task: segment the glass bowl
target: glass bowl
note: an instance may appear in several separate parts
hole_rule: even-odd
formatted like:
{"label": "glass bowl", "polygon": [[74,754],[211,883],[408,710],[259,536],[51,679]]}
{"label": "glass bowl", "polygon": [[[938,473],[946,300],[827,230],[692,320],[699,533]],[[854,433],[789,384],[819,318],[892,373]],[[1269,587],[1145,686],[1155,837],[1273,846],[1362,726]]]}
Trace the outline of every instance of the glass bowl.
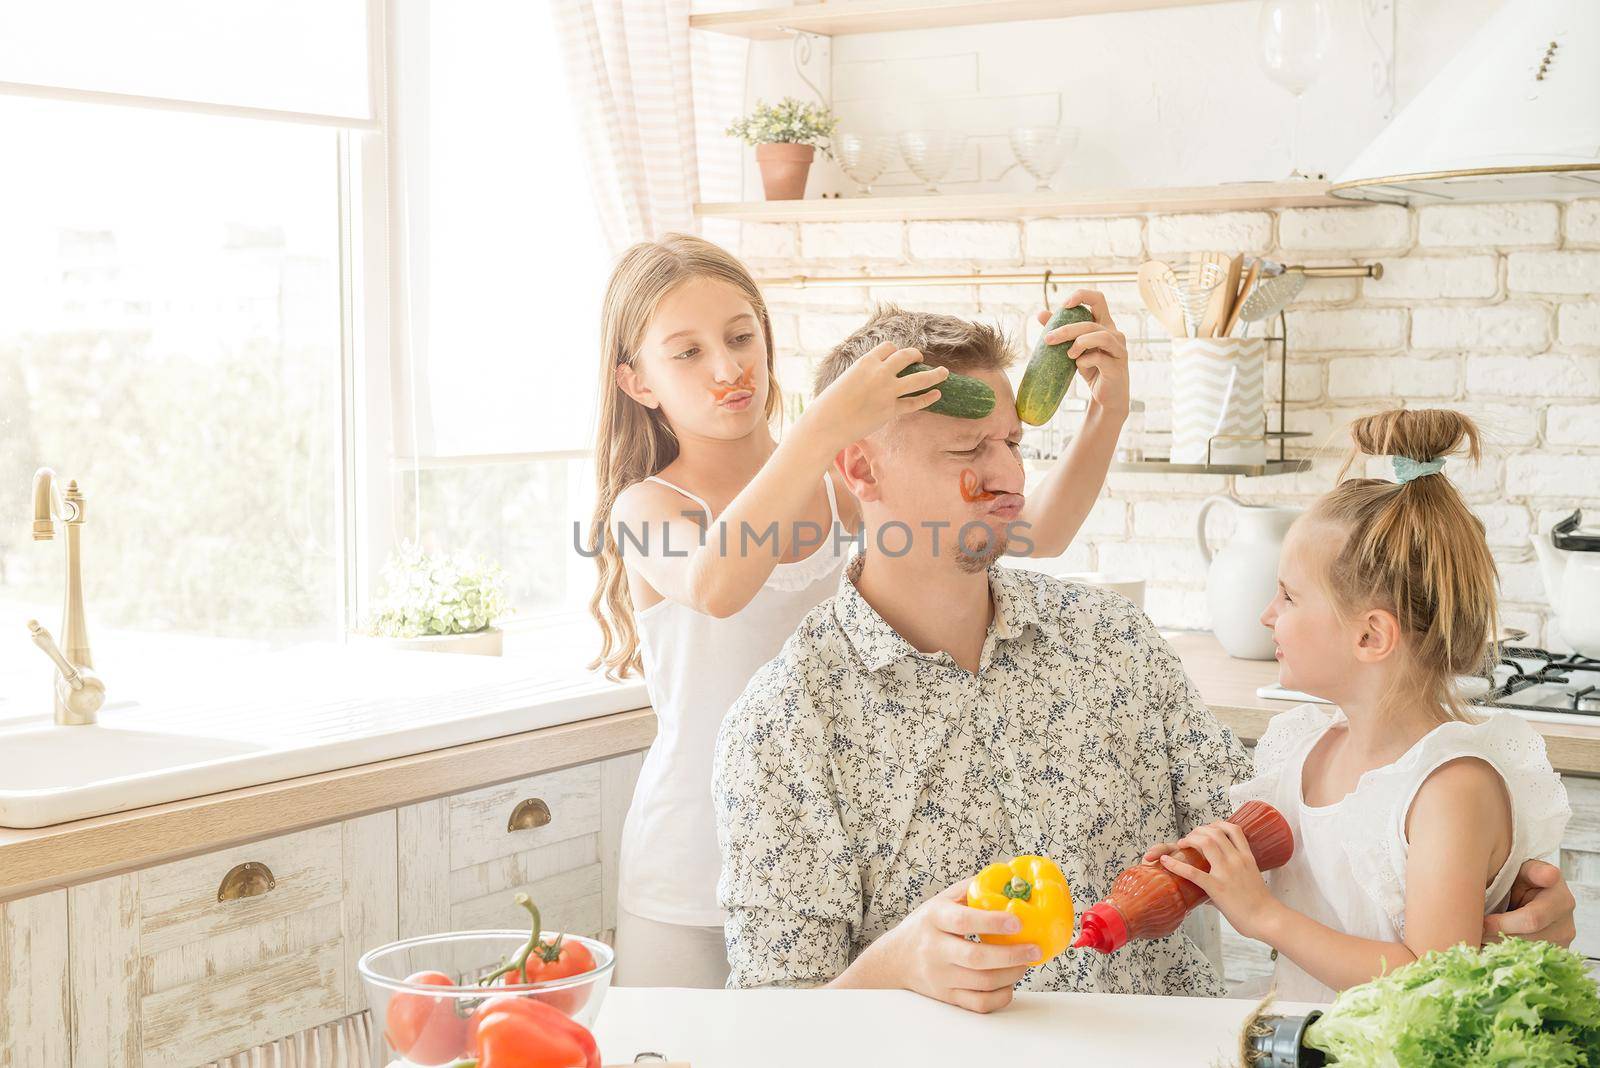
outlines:
{"label": "glass bowl", "polygon": [[[548,1003],[587,1028],[591,1027],[609,986],[615,956],[613,950],[602,942],[576,935],[542,932],[542,939],[581,943],[595,960],[595,969],[569,978],[529,984],[478,986],[474,980],[497,969],[528,943],[528,930],[484,930],[447,933],[406,939],[375,948],[359,958],[358,969],[367,993],[374,1029],[373,1068],[413,1068],[444,1065],[471,1053],[466,1047],[467,1019],[489,997],[506,995],[523,996]],[[449,977],[455,986],[408,983],[406,978],[423,971],[437,971]],[[396,1040],[407,1048],[393,1048]]]}
{"label": "glass bowl", "polygon": [[950,170],[965,147],[966,135],[952,130],[907,130],[899,134],[898,143],[903,159],[913,174],[924,182],[928,193],[939,193],[938,184]]}
{"label": "glass bowl", "polygon": [[834,154],[844,174],[857,185],[859,195],[871,195],[871,184],[880,177],[892,161],[895,149],[894,143],[888,136],[866,133],[846,132],[838,135],[833,142]]}
{"label": "glass bowl", "polygon": [[1010,140],[1014,155],[1021,166],[1036,179],[1036,191],[1046,191],[1052,188],[1051,182],[1072,149],[1076,146],[1078,131],[1072,127],[1025,127],[1011,128]]}

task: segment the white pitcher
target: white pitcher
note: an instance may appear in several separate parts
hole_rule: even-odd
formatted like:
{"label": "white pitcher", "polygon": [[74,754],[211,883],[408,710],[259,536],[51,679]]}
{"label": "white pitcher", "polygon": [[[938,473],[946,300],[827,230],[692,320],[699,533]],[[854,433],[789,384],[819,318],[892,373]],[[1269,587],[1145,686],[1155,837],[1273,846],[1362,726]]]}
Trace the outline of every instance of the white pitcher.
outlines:
{"label": "white pitcher", "polygon": [[[1215,495],[1204,500],[1197,518],[1197,538],[1201,554],[1208,563],[1207,594],[1213,632],[1224,649],[1236,659],[1275,660],[1272,632],[1260,623],[1260,616],[1276,594],[1278,561],[1286,531],[1302,510],[1294,508],[1246,505],[1229,496]],[[1234,539],[1214,555],[1206,540],[1205,520],[1212,506],[1219,504],[1232,505],[1238,514]]]}

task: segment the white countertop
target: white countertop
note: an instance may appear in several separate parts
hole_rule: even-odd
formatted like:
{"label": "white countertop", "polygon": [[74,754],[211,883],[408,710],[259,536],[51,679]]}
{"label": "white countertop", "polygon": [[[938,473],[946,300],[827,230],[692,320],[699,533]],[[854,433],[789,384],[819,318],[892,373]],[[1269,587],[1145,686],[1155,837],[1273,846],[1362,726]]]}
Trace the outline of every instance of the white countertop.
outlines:
{"label": "white countertop", "polygon": [[530,655],[497,657],[400,651],[373,643],[306,645],[280,651],[140,660],[123,644],[100,670],[110,696],[95,725],[61,728],[50,722],[50,665],[40,657],[29,687],[0,695],[0,827],[34,828],[404,757],[642,708],[649,700],[640,679],[615,684],[585,667],[597,644],[580,628],[550,628],[518,636]]}
{"label": "white countertop", "polygon": [[[1026,1057],[1048,1064],[1163,1068],[1236,1064],[1239,1030],[1257,1002],[1246,1000],[1061,993],[1020,993],[1011,1005],[996,1014],[978,1015],[904,991],[765,990],[737,991],[613,987],[608,993],[594,1028],[604,1064],[631,1064],[638,1052],[656,1052],[698,1068],[828,1068],[844,1065],[879,1065],[914,1068],[960,1068]],[[1275,1005],[1274,1012],[1301,1014],[1316,1006]]]}

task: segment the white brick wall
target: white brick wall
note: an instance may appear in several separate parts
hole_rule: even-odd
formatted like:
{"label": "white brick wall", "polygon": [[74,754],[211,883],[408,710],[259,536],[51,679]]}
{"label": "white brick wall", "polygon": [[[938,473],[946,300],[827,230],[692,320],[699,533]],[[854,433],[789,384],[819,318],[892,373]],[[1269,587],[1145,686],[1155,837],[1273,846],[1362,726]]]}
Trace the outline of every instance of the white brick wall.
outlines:
{"label": "white brick wall", "polygon": [[1281,213],[1279,220],[1279,243],[1285,250],[1306,251],[1356,250],[1397,250],[1409,247],[1412,225],[1411,214],[1401,207],[1380,205],[1365,207],[1287,210]]}
{"label": "white brick wall", "polygon": [[1423,349],[1454,348],[1493,348],[1518,349],[1543,347],[1548,339],[1549,309],[1541,304],[1523,303],[1518,304],[1418,307],[1412,312],[1411,342],[1413,347]]}
{"label": "white brick wall", "polygon": [[1536,202],[1525,204],[1447,205],[1422,208],[1418,214],[1418,244],[1424,248],[1447,247],[1478,249],[1488,246],[1553,246],[1558,238],[1560,209],[1558,204]]}
{"label": "white brick wall", "polygon": [[1018,224],[1011,222],[913,222],[908,225],[909,254],[914,261],[994,261],[1017,262],[1021,260],[1021,231]]}
{"label": "white brick wall", "polygon": [[[1023,262],[1065,270],[1123,269],[1151,255],[1180,264],[1196,249],[1259,252],[1292,263],[1384,262],[1384,280],[1329,280],[1310,283],[1289,313],[1288,426],[1314,434],[1290,450],[1318,461],[1305,474],[1258,478],[1116,473],[1061,566],[1142,574],[1147,580],[1146,609],[1160,626],[1207,626],[1204,565],[1192,539],[1195,514],[1206,495],[1231,491],[1252,502],[1306,505],[1332,485],[1351,418],[1398,403],[1456,408],[1479,421],[1487,456],[1478,468],[1456,459],[1446,469],[1483,521],[1504,576],[1504,619],[1545,642],[1555,642],[1527,536],[1579,505],[1600,513],[1600,199],[1561,204],[1443,205],[1412,211],[1390,206],[1089,219],[776,225],[748,227],[740,247],[765,272],[873,272],[987,269]],[[908,289],[882,286],[847,290],[770,290],[779,352],[820,355],[861,322],[874,297],[994,319],[1031,344],[1040,297],[1036,286]],[[1135,395],[1147,402],[1150,427],[1169,427],[1170,383],[1165,345],[1135,345],[1129,367]],[[1166,336],[1146,315],[1131,285],[1106,287],[1119,326],[1132,338]],[[1229,521],[1219,515],[1210,525],[1213,544],[1226,542]],[[790,358],[785,382],[800,376],[804,360]],[[1268,393],[1278,396],[1274,361]]]}
{"label": "white brick wall", "polygon": [[1559,339],[1565,345],[1576,345],[1600,347],[1600,303],[1584,304],[1563,304],[1559,311]]}
{"label": "white brick wall", "polygon": [[1144,247],[1142,221],[1136,218],[1033,219],[1025,224],[1023,240],[1029,260],[1067,257],[1075,259],[1106,257],[1133,258],[1141,256]]}
{"label": "white brick wall", "polygon": [[1497,294],[1499,283],[1499,261],[1495,256],[1463,256],[1455,257],[1400,259],[1386,266],[1383,278],[1365,283],[1365,294],[1368,298],[1409,300],[1441,298],[1489,298]]}
{"label": "white brick wall", "polygon": [[1405,337],[1406,311],[1399,309],[1341,308],[1292,311],[1287,316],[1291,344],[1302,351],[1391,350],[1404,346]]}
{"label": "white brick wall", "polygon": [[1600,199],[1574,202],[1567,207],[1565,225],[1567,246],[1600,245]]}
{"label": "white brick wall", "polygon": [[1513,252],[1508,258],[1507,285],[1511,292],[1592,295],[1600,288],[1600,251]]}
{"label": "white brick wall", "polygon": [[1272,216],[1266,212],[1236,212],[1205,214],[1181,214],[1153,217],[1148,226],[1149,251],[1153,255],[1224,249],[1234,252],[1255,253],[1265,251],[1272,244]]}
{"label": "white brick wall", "polygon": [[[1546,438],[1551,444],[1600,448],[1600,404],[1552,404],[1546,412]],[[1600,457],[1596,457],[1594,462],[1600,465]]]}
{"label": "white brick wall", "polygon": [[887,222],[806,223],[800,227],[800,244],[803,260],[839,260],[902,259],[904,252],[904,228],[900,223]]}
{"label": "white brick wall", "polygon": [[1455,396],[1461,378],[1455,359],[1424,359],[1398,356],[1350,357],[1334,359],[1327,364],[1327,394],[1331,399],[1372,398],[1380,400],[1395,396],[1400,390],[1410,397],[1447,399]]}

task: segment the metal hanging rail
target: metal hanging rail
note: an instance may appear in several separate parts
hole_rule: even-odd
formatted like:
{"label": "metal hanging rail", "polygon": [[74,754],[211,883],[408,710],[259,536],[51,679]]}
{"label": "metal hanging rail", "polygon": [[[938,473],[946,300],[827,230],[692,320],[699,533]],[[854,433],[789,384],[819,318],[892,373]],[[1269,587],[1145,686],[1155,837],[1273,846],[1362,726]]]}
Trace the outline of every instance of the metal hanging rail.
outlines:
{"label": "metal hanging rail", "polygon": [[[1046,269],[1034,271],[1001,273],[970,272],[965,274],[768,276],[756,279],[759,286],[779,288],[826,288],[888,286],[926,286],[1013,285],[1070,283],[1119,283],[1136,282],[1137,274],[1133,271],[1057,271]],[[1309,278],[1359,277],[1381,279],[1384,273],[1381,261],[1366,264],[1342,266],[1312,266],[1286,265],[1285,270],[1301,271]]]}

